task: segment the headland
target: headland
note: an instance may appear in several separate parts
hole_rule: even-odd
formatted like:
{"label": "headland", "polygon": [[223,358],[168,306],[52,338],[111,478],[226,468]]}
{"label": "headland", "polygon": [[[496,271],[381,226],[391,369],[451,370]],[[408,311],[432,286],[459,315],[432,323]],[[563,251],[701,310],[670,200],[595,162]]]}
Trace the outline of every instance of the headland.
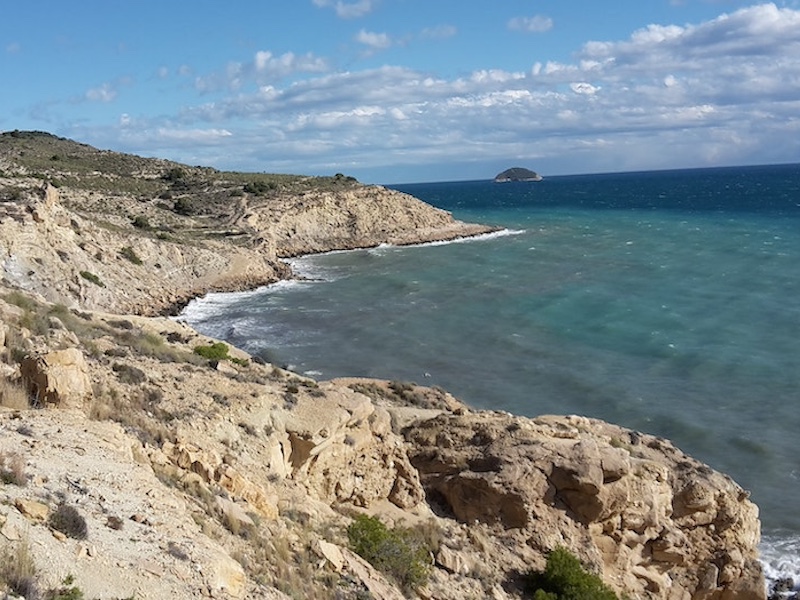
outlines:
{"label": "headland", "polygon": [[[524,417],[470,409],[445,391],[397,381],[353,380],[316,381],[284,370],[163,316],[189,299],[208,292],[248,289],[292,276],[282,258],[323,251],[445,240],[485,233],[494,228],[465,223],[410,196],[336,175],[326,178],[224,172],[100,150],[39,132],[13,132],[0,135],[0,429],[0,495],[0,554],[30,563],[32,594],[76,585],[87,597],[186,598],[524,598],[530,573],[543,569],[549,552],[564,547],[620,596],[660,599],[762,599],[767,595],[756,551],[760,533],[757,508],[736,483],[682,452],[668,441],[581,416]],[[352,536],[360,515],[376,516],[392,533],[385,539],[415,551],[387,569],[388,554],[370,562],[358,554]],[[0,580],[20,592],[7,567]]]}

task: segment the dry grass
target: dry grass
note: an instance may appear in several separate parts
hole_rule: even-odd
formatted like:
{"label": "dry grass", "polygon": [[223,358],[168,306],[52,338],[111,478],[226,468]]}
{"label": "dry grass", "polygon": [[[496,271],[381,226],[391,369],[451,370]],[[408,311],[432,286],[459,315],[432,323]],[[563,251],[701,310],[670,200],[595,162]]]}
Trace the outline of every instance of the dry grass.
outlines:
{"label": "dry grass", "polygon": [[29,408],[29,395],[21,383],[10,380],[3,377],[0,381],[0,406],[16,410],[23,410]]}
{"label": "dry grass", "polygon": [[6,484],[13,484],[19,486],[23,486],[27,485],[28,477],[25,471],[26,465],[24,458],[19,453],[8,453],[4,451],[0,451],[0,481]]}
{"label": "dry grass", "polygon": [[30,544],[27,539],[23,539],[12,547],[6,547],[0,558],[0,582],[4,583],[16,594],[30,600],[37,600],[43,597],[37,582],[37,571]]}

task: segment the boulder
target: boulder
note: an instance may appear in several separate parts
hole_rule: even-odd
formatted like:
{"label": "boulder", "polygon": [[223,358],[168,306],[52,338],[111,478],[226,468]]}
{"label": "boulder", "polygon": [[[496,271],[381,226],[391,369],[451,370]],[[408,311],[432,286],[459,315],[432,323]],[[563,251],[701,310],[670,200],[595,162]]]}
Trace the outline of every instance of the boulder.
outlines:
{"label": "boulder", "polygon": [[88,366],[81,351],[76,348],[70,348],[63,350],[53,351],[24,358],[20,365],[20,371],[23,380],[34,402],[40,406],[51,405],[61,408],[83,408],[85,403],[92,395],[92,388],[88,373]]}
{"label": "boulder", "polygon": [[409,462],[403,439],[392,431],[390,416],[385,409],[374,405],[367,397],[346,388],[325,387],[324,396],[299,395],[295,405],[283,415],[281,425],[288,437],[289,442],[284,460],[292,478],[303,483],[314,497],[329,503],[343,502],[367,508],[380,500],[388,500],[399,508],[409,509],[419,504],[425,497],[415,469]]}

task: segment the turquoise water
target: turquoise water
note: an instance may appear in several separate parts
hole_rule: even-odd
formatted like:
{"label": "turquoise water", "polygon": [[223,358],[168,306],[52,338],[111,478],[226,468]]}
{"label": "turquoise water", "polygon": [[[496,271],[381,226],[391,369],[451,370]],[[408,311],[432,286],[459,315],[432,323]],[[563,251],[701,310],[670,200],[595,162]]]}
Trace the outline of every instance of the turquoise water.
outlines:
{"label": "turquoise water", "polygon": [[576,412],[669,438],[686,451],[736,479],[760,507],[766,537],[765,561],[777,570],[800,573],[800,456],[796,449],[800,409],[800,166],[790,166],[548,178],[539,184],[446,183],[397,186],[464,219],[506,227],[501,234],[455,243],[325,254],[293,260],[295,271],[311,279],[284,283],[246,294],[214,295],[191,304],[183,315],[194,327],[320,379],[346,375],[408,380],[444,387],[473,406],[529,415]]}

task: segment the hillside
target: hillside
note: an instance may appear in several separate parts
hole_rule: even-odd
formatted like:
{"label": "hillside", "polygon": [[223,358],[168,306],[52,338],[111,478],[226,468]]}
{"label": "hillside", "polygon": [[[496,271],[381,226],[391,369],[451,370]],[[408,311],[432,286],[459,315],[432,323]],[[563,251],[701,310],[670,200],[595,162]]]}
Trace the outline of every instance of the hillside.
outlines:
{"label": "hillside", "polygon": [[530,586],[552,552],[566,550],[583,564],[579,579],[600,598],[763,600],[766,596],[757,550],[760,532],[757,508],[734,481],[681,452],[668,441],[581,416],[516,417],[506,413],[474,411],[444,391],[407,382],[354,379],[315,381],[285,370],[159,315],[205,290],[248,288],[292,275],[280,258],[307,252],[452,238],[491,230],[462,222],[405,194],[361,184],[340,174],[329,178],[230,173],[104,151],[42,133],[13,131],[0,137],[0,592],[29,598],[390,599],[513,599],[534,597]]}
{"label": "hillside", "polygon": [[[328,178],[224,172],[96,149],[40,132],[8,132],[0,135],[0,226],[7,256],[3,265],[9,281],[58,303],[151,315],[168,311],[195,295],[211,291],[253,288],[291,275],[281,258],[298,254],[390,244],[408,244],[480,234],[493,228],[458,222],[449,214],[401,193],[376,186],[366,186],[340,174]],[[28,222],[47,223],[48,227],[30,227]]]}

